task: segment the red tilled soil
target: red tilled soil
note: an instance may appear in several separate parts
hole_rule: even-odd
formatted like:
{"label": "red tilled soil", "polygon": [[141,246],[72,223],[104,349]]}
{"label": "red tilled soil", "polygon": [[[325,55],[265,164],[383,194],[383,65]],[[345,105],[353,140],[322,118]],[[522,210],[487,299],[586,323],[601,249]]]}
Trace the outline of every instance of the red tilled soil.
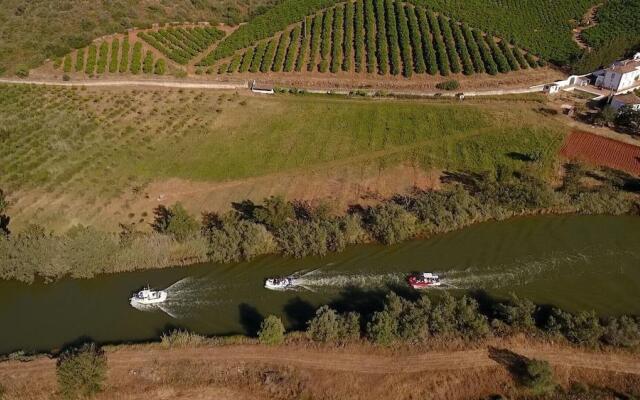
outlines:
{"label": "red tilled soil", "polygon": [[566,140],[560,152],[561,155],[569,159],[577,160],[592,164],[611,168],[624,171],[633,175],[640,176],[640,147],[620,142],[614,140],[591,134],[582,132],[573,132]]}

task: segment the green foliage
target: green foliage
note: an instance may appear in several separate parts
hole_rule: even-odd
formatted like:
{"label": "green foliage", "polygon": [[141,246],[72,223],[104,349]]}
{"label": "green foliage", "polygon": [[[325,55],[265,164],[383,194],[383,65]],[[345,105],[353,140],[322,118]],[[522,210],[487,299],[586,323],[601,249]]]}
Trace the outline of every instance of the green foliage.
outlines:
{"label": "green foliage", "polygon": [[322,37],[321,41],[320,54],[321,60],[318,66],[318,72],[327,72],[329,65],[329,58],[331,47],[332,38],[331,34],[335,9],[328,9],[324,14],[322,28]]}
{"label": "green foliage", "polygon": [[161,205],[154,210],[155,217],[152,226],[156,232],[173,236],[177,240],[181,242],[187,240],[197,232],[199,228],[197,221],[185,210],[181,203],[177,203],[169,208]]}
{"label": "green foliage", "polygon": [[474,38],[477,44],[484,63],[484,66],[487,73],[491,75],[496,75],[498,72],[498,67],[494,59],[490,48],[487,43],[484,35],[480,31],[474,30],[473,33]]}
{"label": "green foliage", "polygon": [[134,74],[140,73],[142,60],[142,45],[140,42],[136,42],[133,47],[131,58],[130,72]]}
{"label": "green foliage", "polygon": [[[213,27],[195,27],[193,28],[175,28],[161,29],[157,31],[142,32],[138,33],[138,37],[148,43],[170,59],[180,64],[185,65],[192,59],[224,36],[225,33]],[[202,66],[212,65],[216,60],[211,60],[209,55],[198,64]]]}
{"label": "green foliage", "polygon": [[616,124],[632,134],[640,134],[640,110],[636,110],[629,106],[624,106],[620,111],[616,119]]}
{"label": "green foliage", "polygon": [[97,49],[96,45],[90,45],[88,49],[87,59],[85,67],[85,73],[89,75],[92,75],[95,71],[97,55]]}
{"label": "green foliage", "polygon": [[63,72],[68,73],[70,73],[72,70],[72,60],[70,55],[66,55],[63,62]]}
{"label": "green foliage", "polygon": [[403,69],[403,75],[408,78],[412,76],[414,70],[411,43],[411,37],[409,29],[409,24],[405,8],[402,2],[396,1],[395,3],[398,28],[398,38],[401,50]]}
{"label": "green foliage", "polygon": [[154,67],[154,74],[159,75],[164,75],[166,72],[166,61],[162,58],[161,58],[157,60]]}
{"label": "green foliage", "polygon": [[378,72],[383,75],[388,74],[389,62],[389,55],[387,34],[385,4],[382,0],[377,1],[373,1],[375,6],[376,20],[377,24],[375,28],[377,33],[377,39],[376,43],[377,49]]}
{"label": "green foliage", "polygon": [[573,74],[586,74],[611,65],[614,62],[620,59],[631,52],[638,44],[625,36],[613,38],[605,44],[591,51],[584,52],[582,56],[572,64],[571,69]]}
{"label": "green foliage", "polygon": [[153,72],[154,65],[154,61],[153,54],[151,51],[147,51],[143,62],[143,66],[142,69],[145,74],[149,74]]}
{"label": "green foliage", "polygon": [[284,63],[283,70],[285,72],[291,72],[294,68],[294,64],[296,60],[296,56],[298,53],[304,51],[300,47],[300,39],[302,28],[299,26],[297,26],[291,31],[290,36],[289,47],[288,47]]}
{"label": "green foliage", "polygon": [[558,332],[564,335],[567,339],[576,344],[590,346],[595,346],[603,335],[605,331],[595,313],[583,311],[574,315],[558,309],[553,309],[547,323],[547,329]]}
{"label": "green foliage", "polygon": [[439,25],[440,25],[446,47],[448,57],[451,71],[453,73],[459,73],[461,70],[460,60],[458,56],[456,44],[453,34],[451,29],[450,22],[444,15],[440,14],[438,17]]}
{"label": "green foliage", "polygon": [[387,40],[389,48],[389,61],[391,69],[391,73],[394,75],[400,74],[401,70],[400,52],[398,34],[396,13],[394,6],[394,0],[385,0],[385,10],[386,24]]}
{"label": "green foliage", "polygon": [[[611,0],[604,3],[597,13],[597,25],[584,31],[583,36],[587,43],[599,50],[604,50],[612,43],[621,40],[634,45],[640,44],[640,5],[637,1],[631,0]],[[614,59],[622,57],[626,52],[619,52],[612,54]],[[615,50],[622,50],[618,48]]]}
{"label": "green foliage", "polygon": [[66,351],[59,357],[56,366],[56,372],[59,389],[62,396],[67,399],[75,399],[92,397],[103,389],[106,378],[107,366],[106,357],[102,351],[93,344],[86,344],[79,348]]}
{"label": "green foliage", "polygon": [[239,54],[235,54],[230,62],[226,71],[228,73],[233,73],[238,72],[242,58],[243,57]]}
{"label": "green foliage", "polygon": [[120,73],[124,73],[128,71],[129,67],[129,60],[130,46],[128,36],[125,36],[125,37],[122,44],[121,55],[120,59],[119,70]]}
{"label": "green foliage", "polygon": [[269,230],[276,230],[284,226],[285,224],[293,219],[295,214],[291,203],[287,202],[280,196],[272,196],[272,197],[265,199],[263,205],[259,206],[254,209],[252,218],[258,223],[265,225]]}
{"label": "green foliage", "polygon": [[413,59],[413,63],[415,67],[415,73],[421,74],[426,72],[425,53],[423,42],[417,15],[414,7],[407,5],[405,11],[408,17],[408,24],[410,32]]}
{"label": "green foliage", "polygon": [[255,53],[251,62],[251,65],[249,69],[249,72],[255,73],[259,71],[263,62],[263,60],[269,44],[269,42],[260,42],[255,49]]}
{"label": "green foliage", "polygon": [[632,348],[640,345],[640,319],[627,316],[622,316],[617,318],[610,318],[605,325],[605,330],[602,339],[607,344],[618,347],[625,347]]}
{"label": "green foliage", "polygon": [[390,312],[384,311],[379,311],[374,314],[371,320],[367,325],[367,337],[374,343],[387,346],[393,344],[397,339],[398,322]]}
{"label": "green foliage", "polygon": [[249,48],[244,54],[242,58],[242,62],[239,69],[239,72],[243,73],[248,71],[252,63],[252,61],[254,57],[255,52],[255,48]]}
{"label": "green foliage", "polygon": [[310,55],[307,68],[309,72],[316,70],[316,62],[320,48],[322,37],[323,24],[323,20],[324,14],[316,15],[313,21],[311,37],[311,46]]}
{"label": "green foliage", "polygon": [[369,209],[366,221],[369,228],[372,234],[376,239],[385,244],[394,244],[406,240],[414,235],[417,229],[416,222],[416,217],[397,204],[390,203],[386,203]]}
{"label": "green foliage", "polygon": [[496,43],[492,35],[487,35],[486,38],[487,44],[488,44],[498,68],[499,72],[503,73],[510,72],[511,68],[505,56],[500,48]]}
{"label": "green foliage", "polygon": [[187,347],[193,347],[201,345],[206,342],[206,337],[184,330],[179,329],[175,329],[167,333],[163,333],[161,336],[161,345],[166,348]]}
{"label": "green foliage", "polygon": [[442,35],[442,31],[438,19],[435,14],[431,11],[427,9],[427,15],[433,38],[434,45],[435,49],[440,73],[444,76],[448,76],[451,71],[450,64],[445,44]]}
{"label": "green foliage", "polygon": [[216,225],[209,225],[205,224],[204,234],[207,239],[209,244],[208,255],[209,259],[216,262],[248,261],[260,255],[272,253],[276,250],[275,240],[272,234],[262,225],[247,221],[240,221],[234,218],[228,218],[228,220]]}
{"label": "green foliage", "polygon": [[120,44],[119,39],[116,38],[112,40],[111,47],[110,60],[109,67],[109,71],[110,73],[114,73],[118,72],[118,55],[120,47]]}
{"label": "green foliage", "polygon": [[[345,4],[344,21],[343,59],[341,65],[341,69],[344,71],[351,71],[352,67],[352,51],[355,44],[354,32],[355,16],[355,2],[350,1]],[[362,29],[362,18],[360,20],[360,29]],[[361,47],[359,51],[363,51]],[[362,17],[362,14],[359,15]]]}
{"label": "green foliage", "polygon": [[367,73],[374,73],[376,69],[376,55],[379,50],[377,49],[376,34],[376,20],[375,9],[372,1],[368,0],[364,0],[363,9],[364,7],[364,15],[366,22],[366,41],[367,63]]}
{"label": "green foliage", "polygon": [[[365,34],[369,34],[365,30],[365,23],[364,0],[356,0],[355,3],[353,29],[354,27],[354,56],[355,72],[359,73],[363,71],[363,67],[365,47]],[[346,44],[348,48],[348,43],[346,43]]]}
{"label": "green foliage", "polygon": [[420,7],[416,8],[421,34],[423,38],[423,52],[427,68],[427,72],[431,75],[434,75],[438,73],[438,63],[435,49],[433,46],[433,41],[431,40],[432,34],[431,30],[425,9]]}
{"label": "green foliage", "polygon": [[360,316],[356,313],[351,313],[344,315],[339,314],[328,306],[323,306],[316,311],[315,317],[308,322],[307,334],[314,341],[329,343],[344,342],[352,340],[356,340],[360,338]]}
{"label": "green foliage", "polygon": [[85,54],[85,50],[84,48],[82,49],[78,49],[76,53],[76,57],[75,70],[76,72],[80,72],[84,70],[85,61],[84,60]]}
{"label": "green foliage", "polygon": [[529,359],[525,361],[525,369],[522,378],[524,385],[530,388],[534,395],[542,395],[550,393],[554,390],[556,385],[553,376],[553,371],[549,363],[543,360]]}
{"label": "green foliage", "polygon": [[461,26],[456,21],[450,20],[450,24],[455,43],[456,49],[461,60],[462,64],[462,70],[465,75],[472,75],[475,71],[474,65],[471,58],[468,47],[463,34]]}
{"label": "green foliage", "polygon": [[312,31],[312,27],[314,20],[312,17],[307,17],[304,21],[303,28],[301,29],[302,41],[301,39],[300,49],[296,61],[295,72],[301,72],[305,64],[306,58],[309,51],[309,47],[311,42]]}
{"label": "green foliage", "polygon": [[460,83],[456,80],[450,80],[442,82],[436,84],[436,88],[441,90],[445,90],[449,91],[456,90],[460,88]]}
{"label": "green foliage", "polygon": [[108,43],[103,41],[100,46],[99,49],[99,56],[97,62],[97,68],[96,72],[99,74],[103,74],[106,70],[108,59],[109,48],[109,44]]}
{"label": "green foliage", "polygon": [[476,73],[483,73],[486,71],[480,48],[477,42],[476,43],[476,38],[473,34],[471,29],[465,24],[463,24],[462,28],[465,40],[470,53],[471,58],[473,63],[474,69]]}
{"label": "green foliage", "polygon": [[258,332],[258,338],[261,344],[270,345],[278,345],[284,343],[284,337],[285,329],[283,324],[280,318],[273,315],[270,315],[262,321],[260,328]]}
{"label": "green foliage", "polygon": [[260,71],[264,73],[270,71],[273,65],[275,55],[278,44],[278,40],[272,38],[269,42],[265,51],[260,67]]}
{"label": "green foliage", "polygon": [[337,73],[341,68],[343,61],[344,29],[344,6],[338,5],[335,9],[335,13],[333,22],[332,37],[331,43],[332,49],[330,71],[333,73]]}
{"label": "green foliage", "polygon": [[512,295],[511,301],[507,303],[499,303],[496,307],[495,313],[498,318],[514,328],[519,330],[530,331],[536,328],[535,316],[538,310],[537,306],[529,300],[525,299],[521,299],[514,295]]}
{"label": "green foliage", "polygon": [[291,32],[284,32],[280,37],[271,69],[274,72],[279,72],[282,70],[286,52],[289,45],[289,39],[291,35]]}

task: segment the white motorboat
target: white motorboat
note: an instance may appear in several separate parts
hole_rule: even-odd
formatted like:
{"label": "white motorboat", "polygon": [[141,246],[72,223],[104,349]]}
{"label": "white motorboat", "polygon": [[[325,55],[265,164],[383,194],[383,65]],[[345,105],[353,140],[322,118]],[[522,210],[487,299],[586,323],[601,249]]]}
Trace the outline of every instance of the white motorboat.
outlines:
{"label": "white motorboat", "polygon": [[295,277],[275,277],[273,278],[269,278],[265,280],[264,288],[271,290],[286,290],[295,287]]}
{"label": "white motorboat", "polygon": [[151,305],[158,304],[164,302],[167,298],[167,293],[161,290],[159,291],[153,290],[148,287],[136,293],[131,297],[130,302],[133,305]]}

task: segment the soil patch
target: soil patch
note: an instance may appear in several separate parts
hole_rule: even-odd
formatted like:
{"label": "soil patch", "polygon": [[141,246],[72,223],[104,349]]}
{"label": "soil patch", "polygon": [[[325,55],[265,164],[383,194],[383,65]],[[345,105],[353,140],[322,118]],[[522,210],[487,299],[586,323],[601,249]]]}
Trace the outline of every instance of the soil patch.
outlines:
{"label": "soil patch", "polygon": [[566,140],[560,152],[561,155],[567,158],[582,161],[594,165],[607,167],[624,171],[633,175],[640,176],[640,147],[624,143],[592,134],[581,132],[573,132]]}

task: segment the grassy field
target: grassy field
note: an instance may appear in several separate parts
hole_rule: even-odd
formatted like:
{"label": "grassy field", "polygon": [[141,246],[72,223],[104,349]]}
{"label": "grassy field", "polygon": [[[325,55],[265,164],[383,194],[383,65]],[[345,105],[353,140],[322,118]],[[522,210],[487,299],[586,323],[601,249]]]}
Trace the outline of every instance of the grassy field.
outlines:
{"label": "grassy field", "polygon": [[[146,185],[175,178],[198,182],[223,182],[283,173],[299,174],[328,169],[346,171],[367,167],[381,172],[401,165],[411,165],[423,170],[459,170],[482,171],[505,165],[515,169],[534,168],[539,174],[550,175],[564,131],[554,120],[545,120],[535,111],[541,106],[538,97],[525,97],[520,100],[478,100],[461,104],[456,101],[415,101],[351,99],[328,96],[300,96],[286,95],[267,98],[219,92],[168,90],[126,90],[51,88],[23,86],[0,86],[0,141],[4,150],[0,156],[0,187],[18,196],[43,196],[50,201],[39,206],[38,212],[49,215],[42,222],[70,220],[64,215],[81,215],[75,207],[98,210],[125,194],[141,195]],[[521,161],[522,155],[532,155],[540,160],[536,163]],[[18,204],[13,215],[21,212]]]}

